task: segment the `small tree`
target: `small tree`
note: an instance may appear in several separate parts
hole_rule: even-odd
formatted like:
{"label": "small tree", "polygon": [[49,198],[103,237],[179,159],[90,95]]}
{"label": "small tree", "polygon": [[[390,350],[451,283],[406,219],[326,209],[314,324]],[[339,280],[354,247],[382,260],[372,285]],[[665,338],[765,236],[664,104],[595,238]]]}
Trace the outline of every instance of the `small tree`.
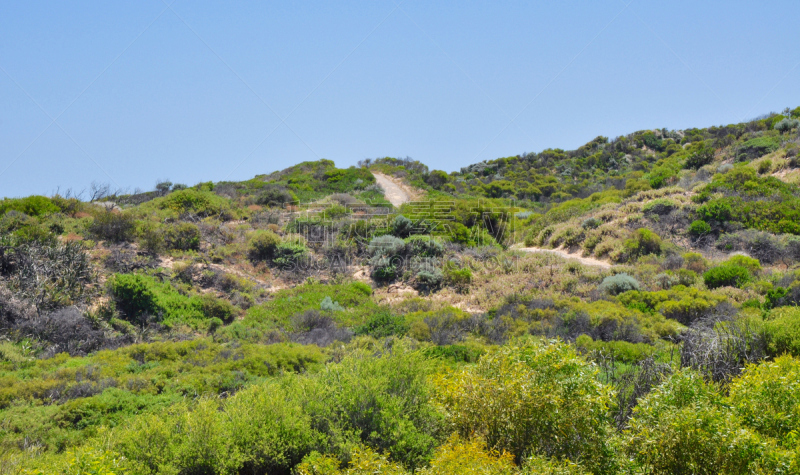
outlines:
{"label": "small tree", "polygon": [[173,185],[171,181],[167,180],[159,180],[161,181],[157,182],[155,188],[158,193],[163,196],[167,194],[170,190],[172,186]]}
{"label": "small tree", "polygon": [[778,122],[774,125],[774,129],[779,131],[782,135],[783,134],[791,130],[800,126],[800,121],[793,119],[785,118]]}

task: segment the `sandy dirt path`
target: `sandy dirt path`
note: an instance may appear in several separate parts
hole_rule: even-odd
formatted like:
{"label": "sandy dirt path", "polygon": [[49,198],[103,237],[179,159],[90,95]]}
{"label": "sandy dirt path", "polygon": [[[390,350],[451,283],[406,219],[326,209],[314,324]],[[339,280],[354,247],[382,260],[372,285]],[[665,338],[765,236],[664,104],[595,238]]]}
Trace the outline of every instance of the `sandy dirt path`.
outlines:
{"label": "sandy dirt path", "polygon": [[570,253],[563,249],[548,249],[533,247],[520,247],[516,250],[527,252],[549,253],[558,255],[566,259],[571,259],[576,260],[582,264],[590,266],[594,266],[604,268],[611,268],[612,266],[610,263],[593,258],[580,256],[578,253]]}
{"label": "sandy dirt path", "polygon": [[[373,172],[377,183],[384,189],[386,199],[396,207],[412,200],[412,197],[402,184],[400,184],[398,180],[380,173]],[[550,253],[558,255],[566,259],[573,259],[585,265],[606,268],[612,268],[610,263],[600,260],[588,257],[583,257],[576,253],[570,253],[563,249],[548,249],[533,247],[518,247],[517,250],[528,252],[533,252]]]}
{"label": "sandy dirt path", "polygon": [[398,207],[407,202],[411,201],[411,196],[404,188],[393,179],[381,173],[373,172],[374,177],[376,178],[376,182],[383,188],[385,192],[384,194],[386,198],[393,206]]}

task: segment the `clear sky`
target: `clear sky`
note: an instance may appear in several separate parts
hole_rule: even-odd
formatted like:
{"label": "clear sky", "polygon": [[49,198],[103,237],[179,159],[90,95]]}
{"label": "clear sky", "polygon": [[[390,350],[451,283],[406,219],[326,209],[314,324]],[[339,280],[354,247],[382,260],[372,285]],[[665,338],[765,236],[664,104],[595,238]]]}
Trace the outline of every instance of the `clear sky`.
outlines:
{"label": "clear sky", "polygon": [[191,185],[201,181],[243,180],[306,160],[328,158],[345,167],[367,157],[408,156],[448,172],[478,161],[551,148],[573,149],[598,135],[615,136],[647,128],[681,128],[726,124],[800,105],[800,1],[692,1],[614,0],[525,2],[493,1],[440,2],[431,0],[339,2],[222,2],[167,0],[39,2],[1,0],[0,13],[0,196],[17,196],[85,188],[93,181],[111,183],[114,187],[151,189],[160,177]]}

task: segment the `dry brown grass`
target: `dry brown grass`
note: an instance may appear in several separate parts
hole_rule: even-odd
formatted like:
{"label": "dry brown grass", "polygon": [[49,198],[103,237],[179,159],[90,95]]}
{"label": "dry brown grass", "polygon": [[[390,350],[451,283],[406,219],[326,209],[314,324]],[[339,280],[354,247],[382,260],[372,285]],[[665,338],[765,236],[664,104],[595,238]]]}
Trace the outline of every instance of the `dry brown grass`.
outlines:
{"label": "dry brown grass", "polygon": [[[547,248],[556,248],[560,246],[568,248],[582,247],[584,257],[594,256],[618,261],[623,255],[623,243],[632,229],[639,227],[652,227],[656,223],[652,220],[660,217],[645,216],[644,209],[648,202],[658,199],[667,199],[676,205],[677,210],[691,210],[696,206],[691,200],[692,193],[678,187],[667,188],[640,192],[618,204],[608,204],[583,215],[558,224],[551,225],[545,228],[532,240],[535,245]],[[583,228],[583,223],[592,217],[602,223],[598,228]],[[684,243],[681,236],[663,236],[661,237],[676,242]]]}
{"label": "dry brown grass", "polygon": [[[435,310],[440,305],[449,305],[473,313],[481,313],[504,304],[511,295],[536,293],[546,296],[570,297],[574,296],[587,297],[595,290],[598,284],[609,272],[602,269],[580,264],[549,253],[526,253],[511,251],[499,254],[496,259],[512,261],[510,267],[497,262],[488,265],[465,259],[473,270],[473,280],[467,292],[460,293],[450,288],[445,288],[427,297]],[[383,301],[390,302],[397,308],[406,301],[418,302],[419,298],[415,299],[407,297],[403,299],[381,297]]]}

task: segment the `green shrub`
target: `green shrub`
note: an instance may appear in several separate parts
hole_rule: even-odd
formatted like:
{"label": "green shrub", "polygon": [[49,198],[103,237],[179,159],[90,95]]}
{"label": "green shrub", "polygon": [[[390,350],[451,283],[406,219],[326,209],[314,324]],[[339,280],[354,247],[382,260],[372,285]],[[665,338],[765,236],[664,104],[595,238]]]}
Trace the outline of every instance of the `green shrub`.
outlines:
{"label": "green shrub", "polygon": [[283,269],[292,269],[296,267],[300,261],[308,256],[308,250],[304,244],[296,242],[282,242],[275,247],[274,256],[272,260],[275,265]]}
{"label": "green shrub", "polygon": [[180,224],[169,226],[165,229],[165,234],[164,238],[165,244],[168,248],[185,251],[190,250],[198,250],[200,246],[201,233],[197,225],[190,223],[180,223]]}
{"label": "green shrub", "polygon": [[324,210],[324,218],[330,220],[336,220],[347,216],[351,213],[351,209],[341,205],[335,204]]}
{"label": "green shrub", "polygon": [[580,358],[571,346],[556,341],[538,343],[528,339],[496,349],[483,356],[478,363],[437,379],[439,402],[445,407],[450,427],[464,437],[482,437],[490,449],[512,453],[518,463],[533,454],[579,461],[594,473],[611,473],[614,469],[614,462],[608,441],[612,431],[609,423],[608,406],[612,399],[612,389],[596,380],[594,366]]}
{"label": "green shrub", "polygon": [[444,252],[444,248],[442,244],[430,236],[424,236],[418,235],[416,236],[411,236],[405,239],[405,253],[411,257],[440,257]]}
{"label": "green shrub", "polygon": [[780,307],[770,311],[769,315],[764,324],[764,330],[766,337],[768,354],[774,357],[785,354],[800,357],[800,309],[797,307]]}
{"label": "green shrub", "polygon": [[180,214],[187,213],[191,213],[203,217],[215,215],[219,215],[230,209],[230,202],[226,199],[210,191],[200,191],[193,189],[185,189],[177,191],[171,193],[164,198],[160,198],[154,201],[160,209],[168,209]]}
{"label": "green shrub", "polygon": [[281,243],[281,239],[278,235],[271,231],[265,230],[256,230],[248,236],[248,248],[250,259],[256,261],[269,261],[275,257],[277,246]]}
{"label": "green shrub", "polygon": [[446,283],[462,291],[468,288],[472,281],[473,275],[471,269],[467,267],[463,268],[457,268],[449,266],[445,268],[444,275]]}
{"label": "green shrub", "polygon": [[376,357],[358,352],[344,358],[340,364],[330,365],[295,391],[312,422],[312,427],[325,435],[323,450],[347,461],[352,447],[363,444],[375,450],[389,453],[392,459],[412,469],[424,465],[430,458],[442,428],[440,415],[431,400],[432,390],[429,379],[435,367],[418,352],[410,352],[398,344],[390,352]]}
{"label": "green shrub", "polygon": [[600,226],[601,222],[601,221],[596,218],[592,217],[586,219],[581,223],[581,227],[584,229],[594,229]]}
{"label": "green shrub", "polygon": [[215,318],[211,318],[208,322],[208,332],[210,333],[214,333],[218,329],[223,326],[224,322],[219,318],[213,317]]}
{"label": "green shrub", "polygon": [[355,335],[369,335],[375,338],[382,338],[390,336],[403,336],[408,332],[409,326],[402,315],[393,315],[390,311],[383,309],[368,319],[363,325],[357,326],[354,330]]}
{"label": "green shrub", "polygon": [[758,260],[745,255],[741,255],[737,254],[730,257],[722,264],[729,265],[738,266],[746,268],[749,272],[754,273],[761,271],[761,265]]}
{"label": "green shrub", "polygon": [[709,316],[715,309],[719,305],[726,301],[725,297],[712,292],[681,286],[675,286],[670,289],[652,292],[629,292],[621,294],[617,298],[620,303],[626,307],[640,310],[646,313],[659,313],[667,318],[675,320],[685,325],[689,325],[696,321]]}
{"label": "green shrub", "polygon": [[800,125],[800,120],[794,119],[785,118],[774,124],[773,128],[778,131],[782,134],[796,128]]}
{"label": "green shrub", "polygon": [[39,196],[35,195],[23,198],[6,198],[0,201],[0,215],[7,213],[9,211],[16,211],[32,217],[38,217],[43,216],[61,211],[61,210],[51,199],[44,196]]}
{"label": "green shrub", "polygon": [[767,448],[756,435],[742,426],[739,420],[725,404],[714,386],[707,385],[699,374],[685,370],[675,374],[639,401],[630,420],[627,435],[626,451],[643,473],[662,474],[690,473],[699,474],[752,474],[762,462]]}
{"label": "green shrub", "polygon": [[703,274],[703,278],[705,283],[708,288],[713,289],[720,287],[727,286],[740,287],[749,282],[751,278],[750,272],[746,267],[735,265],[724,265],[710,269]]}
{"label": "green shrub", "polygon": [[766,361],[759,364],[748,365],[740,376],[732,381],[730,388],[730,399],[737,413],[746,425],[765,435],[786,443],[793,444],[797,433],[800,432],[800,361],[790,356],[781,356],[772,361]]}
{"label": "green shrub", "polygon": [[684,166],[684,162],[676,155],[659,162],[649,174],[649,183],[652,188],[659,188],[671,184],[677,179],[677,175]]}
{"label": "green shrub", "polygon": [[256,198],[256,204],[273,207],[275,206],[280,207],[288,203],[293,203],[298,201],[296,196],[293,192],[282,186],[271,184],[266,184]]}
{"label": "green shrub", "polygon": [[321,302],[327,297],[345,309],[334,315],[336,322],[348,326],[355,326],[361,324],[378,310],[379,306],[370,299],[371,287],[361,282],[353,282],[346,284],[326,284],[313,282],[278,291],[272,294],[270,300],[248,309],[247,314],[242,323],[248,327],[258,328],[267,331],[282,328],[289,330],[291,326],[291,318],[311,310],[320,311]]}
{"label": "green shrub", "polygon": [[732,216],[732,209],[729,203],[714,201],[703,205],[698,208],[697,213],[703,220],[710,221],[712,220],[722,222],[730,220]]}
{"label": "green shrub", "polygon": [[397,215],[393,221],[390,226],[390,233],[396,237],[400,238],[404,238],[410,236],[414,231],[414,225],[413,221],[406,217],[402,215]]}
{"label": "green shrub", "polygon": [[[164,325],[170,327],[176,324],[185,324],[196,327],[210,317],[216,317],[229,320],[234,308],[229,302],[208,297],[186,296],[178,292],[174,287],[167,283],[158,281],[154,278],[149,276],[136,274],[115,274],[108,281],[109,289],[116,302],[117,309],[121,311],[125,319],[133,323],[146,323],[150,317]],[[204,314],[206,310],[215,313],[211,315]]]}
{"label": "green shrub", "polygon": [[484,348],[475,344],[470,345],[460,344],[452,345],[440,345],[428,347],[423,350],[424,354],[429,358],[440,358],[454,362],[475,363],[487,352]]}
{"label": "green shrub", "polygon": [[113,242],[124,242],[134,240],[135,224],[134,218],[129,214],[108,211],[104,211],[97,214],[89,227],[89,231],[97,240],[105,240]]}
{"label": "green shrub", "polygon": [[712,181],[696,198],[699,202],[708,201],[698,208],[698,216],[705,220],[732,221],[741,223],[744,227],[757,229],[774,233],[800,233],[800,195],[800,189],[796,184],[786,183],[773,176],[758,176],[754,168],[743,166],[737,166],[727,173],[716,175]]}
{"label": "green shrub", "polygon": [[605,277],[599,287],[600,290],[611,295],[618,295],[622,293],[634,290],[640,290],[640,283],[633,277],[625,273],[616,274],[616,275]]}
{"label": "green shrub", "polygon": [[757,158],[775,151],[780,147],[781,143],[780,137],[769,137],[765,136],[748,140],[741,145],[737,150],[737,159],[740,161],[745,161]]}
{"label": "green shrub", "polygon": [[145,223],[139,233],[139,246],[145,251],[153,255],[159,255],[165,248],[165,243],[163,233],[161,228],[150,223]]}
{"label": "green shrub", "polygon": [[362,293],[367,296],[371,296],[373,292],[372,293],[372,288],[367,284],[363,282],[352,282],[350,285],[352,288]]}
{"label": "green shrub", "polygon": [[696,237],[702,236],[711,232],[712,230],[711,226],[705,221],[701,220],[694,220],[690,225],[688,229],[689,234]]}
{"label": "green shrub", "polygon": [[224,402],[214,399],[202,399],[191,406],[180,404],[161,414],[142,417],[123,430],[115,442],[115,448],[128,459],[137,464],[137,473],[286,473],[319,443],[319,435],[311,426],[311,422],[298,404],[290,400],[285,389],[278,384],[252,386]]}
{"label": "green shrub", "polygon": [[426,267],[417,271],[415,275],[417,282],[427,288],[432,289],[438,288],[444,280],[444,274],[439,268],[427,266]]}
{"label": "green shrub", "polygon": [[607,342],[601,341],[595,341],[588,335],[580,335],[576,340],[575,345],[582,353],[595,351],[605,356],[610,356],[616,361],[631,364],[641,361],[651,356],[655,353],[656,349],[653,345],[642,343],[632,343],[624,341],[611,341]]}
{"label": "green shrub", "polygon": [[225,323],[231,323],[233,320],[239,311],[227,300],[222,298],[218,298],[209,293],[200,296],[200,307],[203,313],[206,318],[218,319]]}
{"label": "green shrub", "polygon": [[371,259],[370,264],[372,268],[372,276],[375,280],[384,282],[394,280],[397,276],[399,271],[398,266],[393,259],[388,258],[386,257],[376,256]]}
{"label": "green shrub", "polygon": [[657,234],[650,230],[645,228],[638,228],[633,234],[631,238],[625,241],[624,245],[626,252],[629,257],[634,258],[650,254],[661,254],[662,239]]}
{"label": "green shrub", "polygon": [[689,253],[684,253],[682,256],[684,260],[684,266],[688,269],[698,273],[705,271],[708,266],[708,261],[699,253],[691,252]]}
{"label": "green shrub", "polygon": [[689,287],[695,284],[697,277],[697,273],[691,270],[687,269],[679,269],[677,272],[678,284],[684,286]]}
{"label": "green shrub", "polygon": [[715,149],[703,142],[697,146],[690,147],[689,151],[689,155],[686,160],[686,168],[698,169],[713,162]]}

